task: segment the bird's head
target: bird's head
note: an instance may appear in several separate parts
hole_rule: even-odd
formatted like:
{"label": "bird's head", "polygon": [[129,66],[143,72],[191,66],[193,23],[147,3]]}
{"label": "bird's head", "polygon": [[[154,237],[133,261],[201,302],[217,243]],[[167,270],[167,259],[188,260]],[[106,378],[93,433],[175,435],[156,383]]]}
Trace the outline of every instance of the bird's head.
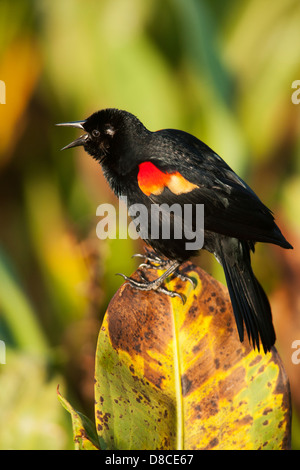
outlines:
{"label": "bird's head", "polygon": [[125,163],[132,153],[132,144],[139,138],[148,134],[149,132],[137,118],[129,112],[112,108],[108,108],[94,113],[86,119],[82,121],[69,122],[58,124],[58,126],[65,126],[78,128],[86,132],[61,150],[79,146],[83,146],[85,151],[101,163],[106,163],[110,165],[118,166],[120,160]]}

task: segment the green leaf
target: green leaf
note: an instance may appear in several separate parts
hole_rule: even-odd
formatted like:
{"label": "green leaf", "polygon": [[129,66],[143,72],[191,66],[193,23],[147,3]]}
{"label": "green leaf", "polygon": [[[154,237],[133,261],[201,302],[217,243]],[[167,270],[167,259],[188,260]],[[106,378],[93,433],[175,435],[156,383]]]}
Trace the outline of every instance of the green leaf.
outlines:
{"label": "green leaf", "polygon": [[85,416],[81,413],[75,410],[70,404],[60,393],[58,387],[57,389],[58,399],[66,410],[71,414],[73,430],[73,436],[76,450],[99,450],[99,444],[94,424]]}

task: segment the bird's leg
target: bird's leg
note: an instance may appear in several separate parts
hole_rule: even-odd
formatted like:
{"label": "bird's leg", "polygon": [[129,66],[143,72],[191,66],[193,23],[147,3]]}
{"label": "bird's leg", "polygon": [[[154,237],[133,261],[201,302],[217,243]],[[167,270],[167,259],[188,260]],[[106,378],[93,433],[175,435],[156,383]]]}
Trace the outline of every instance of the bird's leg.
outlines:
{"label": "bird's leg", "polygon": [[[145,257],[146,259],[147,263],[141,263],[138,268],[142,268],[160,270],[167,269],[173,263],[169,260],[165,260],[158,258],[159,257],[153,258]],[[195,282],[189,277],[181,273],[180,272],[178,268],[171,275],[179,279],[184,282],[190,282],[192,285],[194,289],[196,286]],[[145,256],[141,255],[141,258]],[[142,277],[141,273],[140,276]],[[133,255],[136,256],[138,255]]]}
{"label": "bird's leg", "polygon": [[119,273],[125,280],[128,283],[135,289],[147,291],[153,290],[164,293],[171,297],[180,297],[184,304],[185,301],[182,295],[176,292],[169,290],[162,286],[163,282],[169,277],[176,277],[185,282],[187,281],[191,283],[194,289],[195,288],[195,284],[193,280],[187,276],[184,275],[179,272],[179,267],[181,263],[178,261],[172,261],[166,258],[162,258],[155,254],[156,253],[145,248],[145,254],[136,254],[131,257],[143,258],[145,262],[140,264],[139,268],[153,269],[158,270],[166,270],[163,274],[154,281],[149,281],[141,270],[138,273],[143,282],[135,280],[123,274]]}
{"label": "bird's leg", "polygon": [[[147,254],[143,255],[144,254],[136,254],[132,256],[134,257],[138,257],[143,258],[148,262],[144,263],[139,264],[139,268],[154,269],[159,270],[163,269],[167,269],[170,265],[171,267],[172,262],[168,259],[167,258],[163,259],[153,253],[146,251]],[[190,282],[194,288],[196,287],[195,283],[190,277],[186,276],[179,272],[178,268],[174,271],[173,276],[179,278],[181,281],[186,282]]]}
{"label": "bird's leg", "polygon": [[142,258],[146,261],[145,262],[140,264],[138,268],[149,268],[158,270],[161,269],[166,269],[171,265],[171,261],[167,259],[163,259],[153,253],[151,253],[147,251],[145,255],[141,254],[135,254],[131,257],[137,257]]}
{"label": "bird's leg", "polygon": [[163,282],[176,271],[180,264],[180,262],[176,261],[169,266],[163,274],[156,279],[152,281],[148,281],[142,273],[140,276],[144,282],[140,282],[133,279],[124,275],[125,274],[117,273],[125,279],[130,286],[139,290],[147,291],[154,290],[158,292],[161,292],[171,297],[175,297],[176,296],[180,298],[184,302],[183,297],[179,293],[167,290],[166,288],[162,287]]}

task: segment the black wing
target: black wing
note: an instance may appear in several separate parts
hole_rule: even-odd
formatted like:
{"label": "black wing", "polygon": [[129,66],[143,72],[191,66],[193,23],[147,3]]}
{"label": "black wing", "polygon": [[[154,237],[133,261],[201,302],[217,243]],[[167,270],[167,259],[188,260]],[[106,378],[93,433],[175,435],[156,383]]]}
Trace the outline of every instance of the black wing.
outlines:
{"label": "black wing", "polygon": [[274,243],[285,248],[292,248],[282,234],[275,222],[272,213],[261,201],[249,186],[211,149],[195,137],[182,131],[169,129],[155,133],[158,139],[164,141],[165,154],[162,161],[152,153],[151,159],[164,171],[179,171],[184,178],[197,186],[192,191],[174,195],[167,187],[160,196],[151,196],[152,201],[158,204],[167,203],[171,205],[175,203],[184,204],[204,204],[204,215],[205,231],[214,232],[228,236],[246,240]]}

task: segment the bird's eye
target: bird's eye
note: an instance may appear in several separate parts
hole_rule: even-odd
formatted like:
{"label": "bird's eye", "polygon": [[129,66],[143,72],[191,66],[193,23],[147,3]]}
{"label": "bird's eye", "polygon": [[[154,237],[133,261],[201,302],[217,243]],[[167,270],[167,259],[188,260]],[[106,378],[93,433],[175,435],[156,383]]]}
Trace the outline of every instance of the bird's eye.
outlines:
{"label": "bird's eye", "polygon": [[100,131],[96,129],[95,128],[92,132],[92,136],[96,138],[99,137],[100,133]]}

